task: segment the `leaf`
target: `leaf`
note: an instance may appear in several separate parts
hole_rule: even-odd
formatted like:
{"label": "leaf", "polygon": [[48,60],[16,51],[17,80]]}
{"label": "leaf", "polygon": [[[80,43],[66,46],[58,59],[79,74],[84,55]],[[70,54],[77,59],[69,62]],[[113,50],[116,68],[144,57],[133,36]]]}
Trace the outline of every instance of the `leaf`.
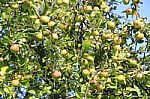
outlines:
{"label": "leaf", "polygon": [[5,75],[7,70],[9,67],[7,66],[3,66],[5,67],[1,67],[1,74],[4,75]]}
{"label": "leaf", "polygon": [[37,95],[36,94],[36,92],[34,90],[31,90],[27,91],[31,94]]}
{"label": "leaf", "polygon": [[91,41],[90,40],[87,40],[83,41],[83,49],[84,51],[88,50],[91,45]]}
{"label": "leaf", "polygon": [[4,90],[5,91],[3,92],[10,93],[9,89],[5,87]]}
{"label": "leaf", "polygon": [[135,85],[134,84],[134,88],[138,95],[139,97],[141,94],[140,89]]}
{"label": "leaf", "polygon": [[77,99],[82,99],[82,96],[80,92],[76,91],[76,95]]}
{"label": "leaf", "polygon": [[112,85],[108,84],[108,87],[112,89],[117,89],[117,86]]}
{"label": "leaf", "polygon": [[34,97],[33,97],[29,97],[29,99],[39,99]]}

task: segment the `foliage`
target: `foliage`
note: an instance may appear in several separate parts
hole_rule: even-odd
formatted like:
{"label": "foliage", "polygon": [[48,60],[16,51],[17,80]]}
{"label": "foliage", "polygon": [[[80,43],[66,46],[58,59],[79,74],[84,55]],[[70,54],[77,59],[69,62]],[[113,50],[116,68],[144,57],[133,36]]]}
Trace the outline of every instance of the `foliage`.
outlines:
{"label": "foliage", "polygon": [[[110,99],[130,98],[135,97],[142,97],[146,99],[150,92],[150,73],[149,60],[150,45],[149,41],[150,37],[150,24],[146,22],[147,19],[139,15],[138,10],[142,2],[139,0],[124,0],[120,1],[114,0],[17,0],[0,0],[0,29],[1,33],[0,44],[0,95],[4,98],[11,99],[15,99],[22,96],[22,97],[27,99],[52,98],[56,99],[62,97],[74,96],[80,99],[84,97],[86,99]],[[115,13],[122,4],[131,6],[123,11],[123,15]]]}

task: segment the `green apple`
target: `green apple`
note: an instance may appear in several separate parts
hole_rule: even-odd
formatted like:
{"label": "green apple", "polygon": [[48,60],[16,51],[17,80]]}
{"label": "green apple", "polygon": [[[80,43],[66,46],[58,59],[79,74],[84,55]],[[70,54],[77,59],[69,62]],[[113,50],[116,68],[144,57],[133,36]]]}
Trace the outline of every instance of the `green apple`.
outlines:
{"label": "green apple", "polygon": [[64,50],[61,50],[61,55],[66,55],[68,53],[66,49],[62,49]]}
{"label": "green apple", "polygon": [[0,57],[0,62],[3,62],[4,60],[4,58],[2,57]]}
{"label": "green apple", "polygon": [[108,77],[109,76],[108,72],[104,71],[103,71],[99,74],[103,77]]}
{"label": "green apple", "polygon": [[104,90],[105,88],[105,86],[100,84],[97,84],[96,86],[98,91]]}
{"label": "green apple", "polygon": [[115,22],[109,21],[107,23],[108,28],[113,29],[116,27]]}
{"label": "green apple", "polygon": [[64,2],[62,3],[69,4],[70,2],[70,0],[61,0]]}
{"label": "green apple", "polygon": [[15,53],[19,52],[20,49],[19,44],[12,44],[10,48],[10,51]]}
{"label": "green apple", "polygon": [[84,65],[88,65],[88,60],[87,59],[83,59],[82,62]]}
{"label": "green apple", "polygon": [[93,31],[92,35],[93,34],[95,36],[99,36],[99,33],[97,30]]}
{"label": "green apple", "polygon": [[109,12],[110,10],[110,6],[109,8],[108,4],[104,10],[104,12]]}
{"label": "green apple", "polygon": [[53,33],[52,35],[53,39],[58,39],[58,34],[57,33]]}
{"label": "green apple", "polygon": [[38,32],[35,34],[37,39],[40,40],[44,39],[43,38],[43,33],[42,32]]}
{"label": "green apple", "polygon": [[137,65],[137,61],[134,59],[129,59],[129,64],[132,65]]}
{"label": "green apple", "polygon": [[125,10],[126,14],[129,15],[133,15],[133,11],[132,8],[129,8]]}
{"label": "green apple", "polygon": [[95,68],[90,68],[89,71],[92,75],[93,74],[96,72]]}
{"label": "green apple", "polygon": [[88,13],[92,11],[92,6],[84,6],[85,13],[86,12]]}
{"label": "green apple", "polygon": [[139,74],[138,72],[136,76],[137,78],[138,79],[142,79],[144,77],[144,73],[143,72],[139,72]]}
{"label": "green apple", "polygon": [[122,42],[122,38],[118,36],[116,36],[113,38],[113,42],[116,44],[121,44]]}
{"label": "green apple", "polygon": [[122,49],[120,45],[115,45],[114,48],[116,50],[121,51],[121,49]]}
{"label": "green apple", "polygon": [[60,78],[62,75],[60,71],[56,70],[52,73],[52,76],[55,78]]}
{"label": "green apple", "polygon": [[19,4],[15,3],[11,5],[11,8],[16,9],[20,8],[19,7]]}
{"label": "green apple", "polygon": [[50,30],[52,26],[53,27],[55,24],[55,22],[54,21],[49,21],[48,23],[48,27]]}
{"label": "green apple", "polygon": [[95,11],[98,11],[99,9],[100,8],[96,6],[92,9]]}
{"label": "green apple", "polygon": [[136,28],[141,28],[144,24],[143,19],[139,18],[139,19],[133,21],[133,26]]}
{"label": "green apple", "polygon": [[63,0],[56,0],[56,3],[60,5],[61,4],[63,3]]}
{"label": "green apple", "polygon": [[12,80],[11,83],[13,86],[17,86],[16,87],[20,85],[20,84],[19,80]]}
{"label": "green apple", "polygon": [[129,5],[130,0],[123,0],[123,4],[127,5],[128,3]]}
{"label": "green apple", "polygon": [[107,78],[107,83],[111,83],[111,81],[112,83],[111,78]]}
{"label": "green apple", "polygon": [[137,40],[142,40],[144,37],[144,33],[137,32],[135,37],[136,37]]}
{"label": "green apple", "polygon": [[93,79],[89,81],[91,85],[92,84],[96,84],[98,82],[94,79]]}
{"label": "green apple", "polygon": [[137,4],[140,3],[140,0],[133,0],[133,2],[132,0],[133,4]]}
{"label": "green apple", "polygon": [[40,16],[39,18],[41,23],[45,23],[44,24],[49,22],[49,17],[47,16]]}
{"label": "green apple", "polygon": [[83,69],[82,72],[84,75],[90,75],[90,73],[88,69]]}
{"label": "green apple", "polygon": [[125,80],[125,76],[123,75],[117,75],[116,78],[118,81],[124,81]]}
{"label": "green apple", "polygon": [[81,15],[77,15],[76,18],[77,23],[78,22],[82,22],[83,20],[83,16]]}

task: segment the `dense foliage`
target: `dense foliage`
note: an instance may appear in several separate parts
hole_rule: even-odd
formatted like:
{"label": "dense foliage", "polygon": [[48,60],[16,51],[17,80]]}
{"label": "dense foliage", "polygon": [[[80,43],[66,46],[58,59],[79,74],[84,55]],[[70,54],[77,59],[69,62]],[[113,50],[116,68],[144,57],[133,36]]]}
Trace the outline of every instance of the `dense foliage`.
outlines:
{"label": "dense foliage", "polygon": [[[84,98],[85,99],[118,99],[140,97],[147,99],[150,94],[150,68],[149,64],[150,58],[150,25],[147,21],[147,18],[142,16],[138,12],[142,3],[140,0],[63,0],[0,0],[0,94],[3,99],[45,99],[56,99],[70,97],[75,97],[78,99]],[[118,7],[126,4],[126,9],[121,13],[117,12]]]}

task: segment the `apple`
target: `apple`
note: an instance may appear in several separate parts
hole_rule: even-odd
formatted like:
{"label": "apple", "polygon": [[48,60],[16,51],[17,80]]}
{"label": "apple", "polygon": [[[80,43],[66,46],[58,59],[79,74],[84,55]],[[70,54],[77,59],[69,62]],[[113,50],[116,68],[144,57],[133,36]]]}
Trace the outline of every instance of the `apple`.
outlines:
{"label": "apple", "polygon": [[95,68],[90,68],[89,70],[90,74],[94,74],[96,72]]}
{"label": "apple", "polygon": [[19,4],[15,3],[10,6],[14,9],[18,9],[19,8]]}
{"label": "apple", "polygon": [[129,5],[130,0],[123,0],[123,4],[127,5],[128,3]]}
{"label": "apple", "polygon": [[121,44],[122,42],[122,38],[118,36],[116,36],[113,38],[113,42],[116,44]]}
{"label": "apple", "polygon": [[11,83],[13,86],[17,86],[16,87],[20,85],[20,84],[19,80],[12,80]]}
{"label": "apple", "polygon": [[122,49],[120,45],[115,45],[114,48],[116,50],[121,51],[121,49]]}
{"label": "apple", "polygon": [[98,11],[99,9],[100,8],[96,6],[92,9],[95,11]]}
{"label": "apple", "polygon": [[107,78],[107,83],[111,83],[111,78]]}
{"label": "apple", "polygon": [[108,4],[104,10],[104,12],[109,12],[110,10],[110,6],[109,8]]}
{"label": "apple", "polygon": [[133,4],[137,4],[140,3],[140,0],[133,0],[133,2],[132,0]]}
{"label": "apple", "polygon": [[144,24],[143,19],[139,19],[141,18],[138,19],[133,21],[133,26],[136,28],[141,28]]}
{"label": "apple", "polygon": [[92,6],[84,6],[84,10],[88,13],[92,11]]}
{"label": "apple", "polygon": [[62,49],[64,50],[61,50],[61,55],[66,55],[68,53],[66,49]]}
{"label": "apple", "polygon": [[62,0],[63,2],[64,3],[69,4],[70,2],[70,0]]}
{"label": "apple", "polygon": [[41,23],[45,23],[44,24],[49,22],[49,17],[47,16],[40,16],[40,18],[39,18]]}
{"label": "apple", "polygon": [[0,57],[0,62],[3,62],[4,60],[4,58],[2,57]]}
{"label": "apple", "polygon": [[126,14],[129,15],[133,15],[133,11],[132,8],[129,8],[125,10]]}
{"label": "apple", "polygon": [[93,79],[88,82],[91,84],[96,84],[98,82],[94,79]]}
{"label": "apple", "polygon": [[83,69],[82,72],[84,75],[89,75],[90,73],[88,69]]}
{"label": "apple", "polygon": [[42,32],[38,32],[35,34],[37,39],[40,40],[44,39],[43,38],[43,33]]}
{"label": "apple", "polygon": [[48,24],[48,28],[51,29],[51,27],[55,25],[55,22],[53,21],[49,21]]}
{"label": "apple", "polygon": [[99,32],[96,30],[94,31],[93,32],[94,37],[95,36],[99,36]]}
{"label": "apple", "polygon": [[137,75],[138,80],[139,79],[142,79],[144,77],[144,73],[143,72],[139,72]]}
{"label": "apple", "polygon": [[78,22],[82,22],[83,20],[83,16],[81,15],[77,15],[76,20]]}
{"label": "apple", "polygon": [[60,5],[61,4],[63,3],[63,0],[56,0],[56,3]]}
{"label": "apple", "polygon": [[121,75],[117,75],[116,77],[118,81],[122,81],[125,80],[125,76],[120,74]]}
{"label": "apple", "polygon": [[135,37],[136,37],[137,40],[142,40],[144,37],[144,33],[137,32]]}
{"label": "apple", "polygon": [[107,6],[107,3],[102,1],[101,4],[101,8],[103,9],[107,8],[108,4]]}
{"label": "apple", "polygon": [[104,87],[106,86],[100,85],[102,84],[97,84],[96,87],[98,91],[100,91],[106,88]]}
{"label": "apple", "polygon": [[88,57],[87,55],[87,60],[94,61],[94,57],[90,55]]}
{"label": "apple", "polygon": [[103,77],[108,77],[109,74],[107,73],[109,72],[103,71],[99,74]]}
{"label": "apple", "polygon": [[88,65],[88,60],[87,59],[83,59],[82,62],[84,65]]}
{"label": "apple", "polygon": [[57,33],[53,33],[52,35],[53,39],[58,39],[58,34]]}
{"label": "apple", "polygon": [[112,34],[110,33],[103,33],[102,35],[102,39],[106,40],[107,39],[111,39],[112,38]]}
{"label": "apple", "polygon": [[55,78],[60,78],[62,75],[60,71],[56,70],[52,73],[52,76]]}
{"label": "apple", "polygon": [[137,65],[137,61],[134,59],[130,59],[129,62],[130,65]]}
{"label": "apple", "polygon": [[19,52],[20,49],[19,44],[12,44],[10,48],[10,51],[15,53]]}
{"label": "apple", "polygon": [[108,28],[113,29],[116,27],[115,22],[109,21],[107,23]]}

